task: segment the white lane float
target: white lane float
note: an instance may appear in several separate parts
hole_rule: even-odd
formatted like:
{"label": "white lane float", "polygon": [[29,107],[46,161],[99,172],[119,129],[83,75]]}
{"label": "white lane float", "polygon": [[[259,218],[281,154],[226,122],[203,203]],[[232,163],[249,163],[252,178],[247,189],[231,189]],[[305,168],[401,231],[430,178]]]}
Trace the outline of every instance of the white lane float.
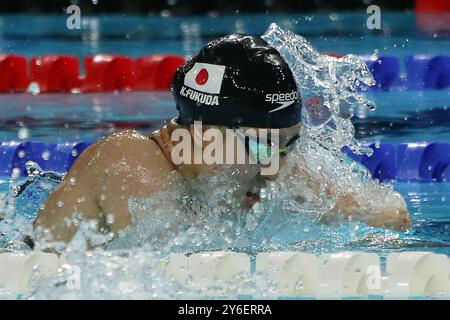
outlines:
{"label": "white lane float", "polygon": [[260,273],[272,280],[276,288],[274,294],[278,296],[289,296],[293,297],[304,296],[314,296],[317,289],[319,269],[319,261],[317,257],[311,254],[296,252],[267,252],[256,255],[256,272]]}
{"label": "white lane float", "polygon": [[448,273],[448,292],[450,296],[450,257],[448,260],[448,265],[447,269]]}
{"label": "white lane float", "polygon": [[159,261],[154,266],[157,271],[161,272],[161,274],[170,279],[177,282],[181,285],[186,286],[188,282],[189,277],[188,276],[188,259],[186,255],[177,253],[173,253],[169,255],[164,259]]}
{"label": "white lane float", "polygon": [[52,253],[36,252],[8,252],[4,253],[0,253],[0,294],[3,295],[13,297],[19,294],[23,294],[29,290],[31,286],[38,286],[49,275],[57,272],[59,265],[58,256]]}
{"label": "white lane float", "polygon": [[450,296],[450,257],[448,260],[448,265],[447,269],[448,273],[448,292]]}
{"label": "white lane float", "polygon": [[250,276],[250,257],[246,254],[227,251],[219,251],[215,252],[197,253],[188,256],[188,271],[190,279],[190,284],[193,288],[198,289],[201,294],[205,294],[220,295],[228,293],[235,292],[238,288],[242,287],[243,282]]}
{"label": "white lane float", "polygon": [[403,297],[447,296],[449,293],[449,260],[446,255],[429,252],[403,252],[401,253],[392,253],[388,255],[386,263],[386,270],[389,276],[386,282],[385,295],[388,297]]}
{"label": "white lane float", "polygon": [[319,257],[320,264],[318,280],[319,279],[316,295],[320,298],[339,298],[375,295],[382,294],[382,281],[380,265],[380,259],[378,255],[370,253],[354,252],[339,252],[331,254],[324,254]]}
{"label": "white lane float", "polygon": [[[174,253],[155,263],[153,267],[156,271],[178,283],[189,292],[195,292],[204,297],[214,297],[242,295],[253,295],[246,288],[244,281],[259,281],[257,277],[262,276],[263,280],[274,284],[274,290],[266,297],[293,297],[338,298],[378,296],[386,298],[431,297],[450,297],[450,259],[445,255],[428,252],[406,252],[389,254],[386,260],[386,271],[380,269],[380,257],[375,254],[359,252],[342,252],[318,256],[297,252],[270,252],[257,254],[255,261],[255,270],[251,271],[251,257],[247,254],[228,251],[193,253],[189,256]],[[53,253],[33,252],[0,252],[0,298],[16,298],[42,283],[48,276],[70,266],[64,256],[59,257]]]}

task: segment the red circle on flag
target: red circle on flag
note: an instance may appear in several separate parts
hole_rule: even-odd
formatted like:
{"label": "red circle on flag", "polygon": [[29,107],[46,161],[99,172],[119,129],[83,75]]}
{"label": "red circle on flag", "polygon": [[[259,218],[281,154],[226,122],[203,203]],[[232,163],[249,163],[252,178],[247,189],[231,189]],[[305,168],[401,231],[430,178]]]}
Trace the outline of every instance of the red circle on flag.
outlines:
{"label": "red circle on flag", "polygon": [[196,83],[199,85],[203,85],[208,81],[209,75],[207,69],[204,68],[203,67],[197,75],[195,79]]}

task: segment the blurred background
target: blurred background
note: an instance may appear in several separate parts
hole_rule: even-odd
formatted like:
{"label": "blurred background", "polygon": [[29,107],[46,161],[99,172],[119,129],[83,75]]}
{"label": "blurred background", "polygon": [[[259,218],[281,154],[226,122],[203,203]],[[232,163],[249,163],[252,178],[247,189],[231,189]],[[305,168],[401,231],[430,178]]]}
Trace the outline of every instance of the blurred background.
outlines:
{"label": "blurred background", "polygon": [[[80,95],[61,94],[58,85],[63,86],[64,92],[71,91],[66,79],[51,74],[51,70],[40,64],[42,60],[33,58],[54,55],[75,57],[73,76],[83,82],[88,72],[85,59],[99,54],[120,55],[128,58],[127,63],[134,64],[139,58],[157,55],[172,55],[186,59],[195,54],[207,42],[218,37],[235,32],[262,35],[272,22],[303,36],[321,52],[340,56],[348,53],[359,55],[367,62],[378,84],[367,92],[379,107],[375,111],[357,110],[354,120],[357,137],[363,140],[378,140],[398,142],[421,141],[450,141],[450,62],[450,0],[409,0],[397,1],[345,0],[335,1],[313,0],[255,0],[249,1],[227,0],[90,0],[50,0],[44,1],[22,0],[1,0],[0,5],[0,54],[19,56],[26,60],[28,81],[41,87],[31,87],[31,91],[53,93],[44,95],[4,94],[0,95],[0,103],[3,113],[0,117],[0,141],[17,139],[19,129],[26,126],[28,134],[18,136],[47,141],[64,141],[76,139],[94,141],[118,129],[129,127],[151,130],[177,113],[169,89],[170,78],[163,87],[149,86],[153,89],[145,91],[133,89],[129,92],[127,85],[100,89],[95,93]],[[8,93],[15,88],[1,88],[1,83],[14,84],[16,80],[0,80],[0,90]],[[55,89],[45,89],[50,79],[59,79]],[[100,72],[92,69],[91,89],[96,89],[95,76]],[[55,57],[47,65],[56,66]],[[369,27],[378,20],[379,26]]]}
{"label": "blurred background", "polygon": [[[412,50],[422,53],[437,54],[450,49],[448,45],[442,44],[438,39],[448,39],[450,24],[448,14],[450,0],[411,0],[395,1],[347,0],[335,1],[313,0],[253,0],[249,1],[229,0],[95,0],[88,1],[74,0],[51,0],[43,1],[21,0],[1,0],[0,5],[0,35],[1,39],[0,50],[29,55],[52,53],[67,53],[70,45],[70,52],[80,56],[102,52],[127,54],[134,57],[143,53],[169,53],[190,55],[196,52],[203,43],[219,36],[235,32],[262,34],[272,21],[303,35],[322,51],[361,54],[371,54],[375,51],[404,56]],[[381,28],[369,29],[366,24],[370,14],[366,11],[370,5],[378,5],[381,15]],[[81,24],[80,29],[68,29],[65,22],[70,16],[66,9],[75,4],[79,8]],[[135,42],[130,46],[130,40]]]}
{"label": "blurred background", "polygon": [[[368,5],[375,1],[361,0],[337,0],[333,1],[317,0],[251,0],[247,1],[237,0],[137,0],[109,0],[105,1],[99,0],[88,1],[74,0],[70,1],[56,0],[39,1],[29,0],[18,1],[10,0],[3,0],[0,5],[0,9],[5,12],[49,12],[58,13],[66,6],[72,4],[78,4],[86,14],[110,13],[115,12],[130,14],[153,15],[167,14],[176,15],[206,14],[210,15],[219,14],[235,14],[237,10],[243,13],[263,13],[268,11],[272,12],[313,11],[358,10],[364,10]],[[380,0],[375,3],[387,10],[413,10],[415,6],[415,0],[392,1],[386,0]]]}

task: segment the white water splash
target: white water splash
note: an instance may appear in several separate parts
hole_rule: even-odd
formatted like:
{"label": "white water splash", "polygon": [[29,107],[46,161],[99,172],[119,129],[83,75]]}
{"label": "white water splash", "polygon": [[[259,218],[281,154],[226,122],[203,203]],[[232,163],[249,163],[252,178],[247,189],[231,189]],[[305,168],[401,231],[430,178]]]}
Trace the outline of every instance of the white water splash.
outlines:
{"label": "white water splash", "polygon": [[355,107],[362,106],[375,110],[375,104],[365,98],[357,89],[364,90],[365,85],[373,85],[375,81],[366,64],[357,56],[350,54],[337,58],[321,54],[304,38],[289,31],[282,29],[273,22],[262,38],[279,51],[288,64],[294,74],[303,104],[302,115],[302,121],[308,128],[307,134],[314,142],[338,151],[344,146],[349,146],[356,151],[363,152],[371,152],[367,149],[362,151],[354,137],[354,128],[351,121]]}

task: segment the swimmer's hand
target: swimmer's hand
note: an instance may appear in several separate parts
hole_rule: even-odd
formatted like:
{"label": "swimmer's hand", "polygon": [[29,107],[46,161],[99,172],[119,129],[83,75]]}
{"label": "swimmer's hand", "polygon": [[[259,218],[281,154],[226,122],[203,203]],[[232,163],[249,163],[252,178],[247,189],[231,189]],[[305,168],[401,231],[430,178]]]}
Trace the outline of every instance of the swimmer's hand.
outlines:
{"label": "swimmer's hand", "polygon": [[408,230],[411,226],[411,221],[405,200],[399,192],[391,192],[388,197],[384,198],[379,195],[384,192],[375,186],[371,192],[378,196],[371,199],[364,195],[354,191],[346,193],[345,189],[352,190],[343,186],[329,184],[324,186],[326,179],[308,169],[304,161],[292,167],[291,170],[292,174],[305,182],[310,189],[319,195],[323,192],[328,196],[338,198],[334,207],[322,217],[321,221],[325,223],[330,223],[343,216],[345,218],[360,221],[372,226],[404,231]]}
{"label": "swimmer's hand", "polygon": [[344,196],[338,201],[333,209],[324,217],[323,221],[329,221],[332,216],[336,216],[336,214],[340,213],[346,217],[361,221],[373,227],[379,227],[403,231],[407,231],[411,226],[411,221],[405,200],[398,192],[393,192],[390,197],[383,203],[374,203],[356,195],[352,194],[348,194]]}

